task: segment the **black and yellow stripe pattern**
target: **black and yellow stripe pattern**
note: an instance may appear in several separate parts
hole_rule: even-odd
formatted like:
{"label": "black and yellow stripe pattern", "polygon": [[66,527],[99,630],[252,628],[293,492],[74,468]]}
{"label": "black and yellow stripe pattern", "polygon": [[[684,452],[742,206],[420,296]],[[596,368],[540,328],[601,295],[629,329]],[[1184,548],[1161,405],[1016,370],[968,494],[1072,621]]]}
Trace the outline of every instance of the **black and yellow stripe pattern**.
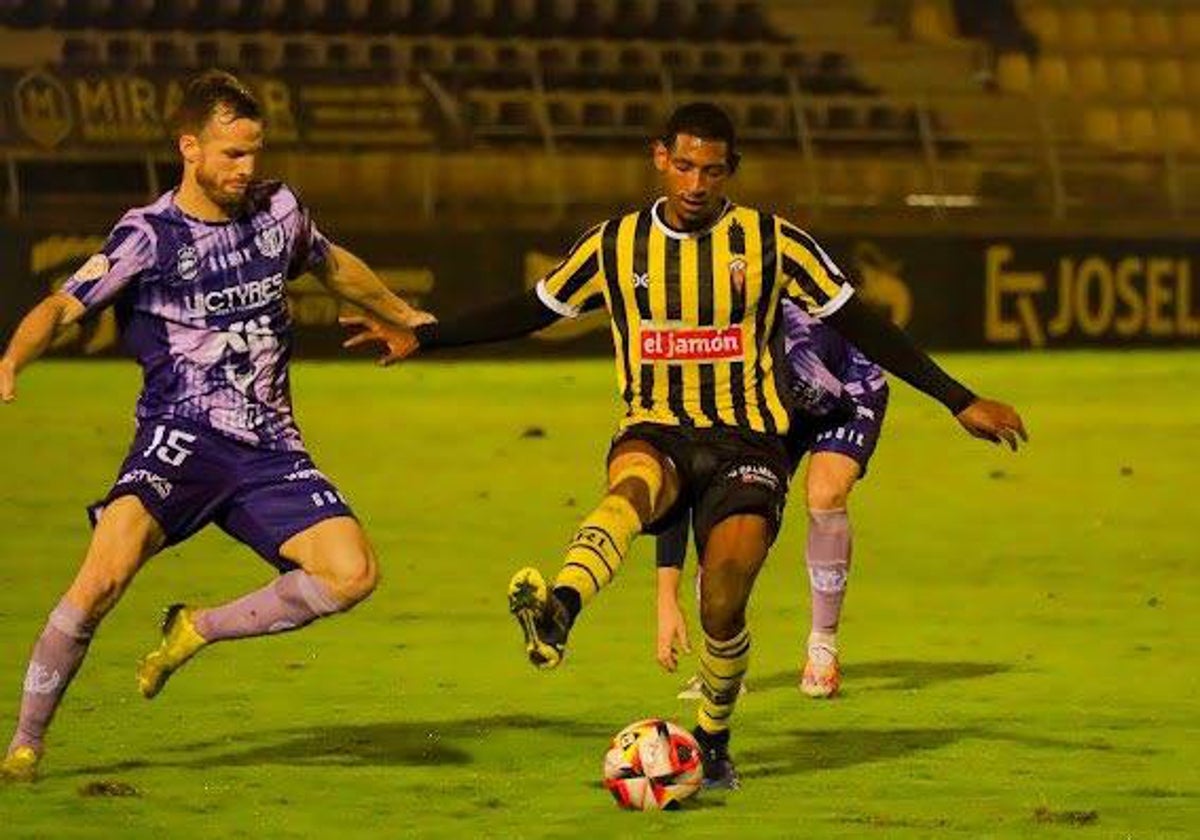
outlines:
{"label": "black and yellow stripe pattern", "polygon": [[610,583],[624,561],[632,541],[641,529],[641,522],[632,504],[623,497],[610,494],[603,499],[598,507],[583,521],[568,547],[564,564],[555,581],[555,587],[567,586],[579,594],[581,606],[585,605]]}
{"label": "black and yellow stripe pattern", "polygon": [[777,360],[783,353],[778,317],[780,299],[787,296],[818,317],[835,310],[852,293],[841,272],[806,233],[773,215],[731,204],[708,230],[687,234],[670,229],[662,219],[660,203],[604,223],[585,234],[562,263],[538,284],[540,298],[558,313],[571,317],[603,302],[611,316],[620,392],[627,408],[621,427],[641,422],[693,427],[734,426],[777,435],[788,431],[788,413],[780,396],[785,391],[778,379]]}
{"label": "black and yellow stripe pattern", "polygon": [[748,629],[744,629],[728,641],[719,641],[704,634],[704,647],[700,652],[701,703],[698,711],[697,722],[706,732],[715,733],[728,729],[728,720],[732,714],[748,667],[750,650],[750,635]]}

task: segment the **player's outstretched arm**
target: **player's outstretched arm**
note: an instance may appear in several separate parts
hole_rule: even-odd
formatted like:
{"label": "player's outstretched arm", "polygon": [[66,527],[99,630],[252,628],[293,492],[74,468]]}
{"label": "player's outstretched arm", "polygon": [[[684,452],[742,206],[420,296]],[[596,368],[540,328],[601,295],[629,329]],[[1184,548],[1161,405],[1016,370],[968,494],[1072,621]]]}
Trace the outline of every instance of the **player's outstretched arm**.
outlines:
{"label": "player's outstretched arm", "polygon": [[81,317],[84,311],[84,305],[72,295],[60,292],[46,297],[24,317],[14,333],[0,362],[0,401],[11,402],[16,397],[15,382],[18,372],[42,355],[50,345],[58,329],[73,323]]}
{"label": "player's outstretched arm", "polygon": [[656,656],[658,662],[668,673],[677,670],[680,653],[691,653],[686,620],[679,602],[678,592],[682,571],[679,567],[663,566],[657,569],[657,623]]}
{"label": "player's outstretched arm", "polygon": [[412,329],[397,328],[368,317],[345,317],[339,320],[345,326],[356,331],[342,345],[348,348],[364,344],[381,343],[386,347],[379,363],[387,365],[404,358],[420,349],[426,351],[447,347],[460,347],[508,340],[529,335],[558,321],[562,316],[545,305],[535,289],[476,309],[446,320],[423,323]]}
{"label": "player's outstretched arm", "polygon": [[907,334],[873,310],[856,296],[852,296],[825,320],[866,355],[882,367],[946,406],[971,435],[996,443],[1006,442],[1015,451],[1019,441],[1028,441],[1028,435],[1019,414],[1010,405],[979,397],[950,376],[925,353],[915,345]]}
{"label": "player's outstretched arm", "polygon": [[418,325],[436,320],[432,314],[414,308],[386,287],[380,278],[365,262],[349,251],[334,244],[325,259],[315,270],[316,276],[334,295],[365,310],[374,318],[387,324],[410,329]]}
{"label": "player's outstretched arm", "polygon": [[660,665],[669,672],[677,670],[680,653],[691,653],[686,620],[679,602],[678,591],[686,556],[689,533],[688,520],[686,516],[656,539],[657,617],[656,657]]}

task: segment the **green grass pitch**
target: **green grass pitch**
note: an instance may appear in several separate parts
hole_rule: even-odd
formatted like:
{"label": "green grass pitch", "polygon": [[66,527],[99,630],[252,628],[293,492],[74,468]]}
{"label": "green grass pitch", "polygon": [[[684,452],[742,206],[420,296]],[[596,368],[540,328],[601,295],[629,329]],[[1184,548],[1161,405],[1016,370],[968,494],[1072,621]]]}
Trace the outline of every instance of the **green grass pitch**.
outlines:
{"label": "green grass pitch", "polygon": [[[357,508],[382,558],[384,584],[359,610],[291,635],[216,646],[200,655],[151,703],[135,693],[134,661],[156,642],[159,611],[169,602],[218,603],[264,583],[271,569],[214,529],[152,560],[104,626],[51,732],[44,779],[34,787],[0,788],[0,823],[4,837],[616,837],[1187,837],[1200,835],[1200,572],[1196,551],[1200,450],[1200,352],[951,356],[944,361],[979,390],[1017,404],[1034,438],[1017,456],[970,439],[935,405],[899,385],[871,475],[852,500],[856,533],[855,564],[843,626],[844,696],[834,702],[809,702],[795,688],[807,613],[802,502],[797,498],[752,600],[750,693],[737,708],[733,746],[745,787],[729,795],[701,794],[681,814],[620,813],[598,782],[607,737],[632,719],[661,714],[691,724],[693,709],[673,697],[683,675],[663,675],[653,660],[652,545],[640,541],[616,582],[581,619],[564,668],[549,674],[530,669],[504,605],[512,569],[532,562],[552,573],[575,524],[601,492],[602,460],[616,415],[611,362],[417,364],[383,372],[364,363],[300,364],[293,373],[298,412],[312,453]],[[83,507],[108,487],[129,439],[138,371],[129,363],[56,363],[34,367],[22,378],[19,402],[0,408],[0,706],[8,738],[29,646],[74,570],[87,536]],[[81,788],[101,781],[129,784],[137,796],[84,796]]]}

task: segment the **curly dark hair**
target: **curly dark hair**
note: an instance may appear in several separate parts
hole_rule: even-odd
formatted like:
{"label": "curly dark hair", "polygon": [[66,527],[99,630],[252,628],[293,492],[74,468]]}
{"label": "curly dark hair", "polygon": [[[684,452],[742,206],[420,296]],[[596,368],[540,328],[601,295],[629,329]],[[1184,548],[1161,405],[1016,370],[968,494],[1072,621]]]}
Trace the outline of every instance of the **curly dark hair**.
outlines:
{"label": "curly dark hair", "polygon": [[671,148],[679,134],[687,134],[704,140],[725,141],[728,154],[727,160],[731,171],[736,170],[741,155],[736,151],[736,133],[732,120],[722,108],[712,102],[694,102],[678,107],[669,118],[664,132],[659,138],[664,145]]}

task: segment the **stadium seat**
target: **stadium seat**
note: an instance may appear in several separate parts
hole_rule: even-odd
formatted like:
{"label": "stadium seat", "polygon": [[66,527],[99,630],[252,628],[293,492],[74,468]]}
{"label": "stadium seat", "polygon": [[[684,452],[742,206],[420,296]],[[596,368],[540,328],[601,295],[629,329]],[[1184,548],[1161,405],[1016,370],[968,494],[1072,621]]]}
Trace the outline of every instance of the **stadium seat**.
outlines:
{"label": "stadium seat", "polygon": [[39,28],[51,26],[58,20],[66,6],[66,0],[18,0],[3,7],[7,25],[19,28]]}
{"label": "stadium seat", "polygon": [[186,46],[186,42],[168,38],[155,38],[150,45],[150,62],[155,68],[174,69],[180,69],[193,66],[194,63]]}
{"label": "stadium seat", "polygon": [[144,27],[154,7],[153,0],[115,0],[104,23],[108,26],[115,29],[138,29]]}
{"label": "stadium seat", "polygon": [[399,62],[395,47],[389,42],[377,41],[368,45],[367,52],[367,62],[370,67],[380,70],[392,69]]}
{"label": "stadium seat", "polygon": [[1123,5],[1114,5],[1101,9],[1099,17],[1099,31],[1100,39],[1105,47],[1109,49],[1122,49],[1134,44],[1136,39],[1135,18],[1131,8]]}
{"label": "stadium seat", "polygon": [[651,0],[617,0],[617,5],[613,18],[614,22],[609,32],[610,37],[621,39],[638,38],[647,37],[647,30],[654,17]]}
{"label": "stadium seat", "polygon": [[1184,69],[1185,75],[1185,86],[1187,95],[1196,98],[1200,98],[1200,58],[1194,58],[1188,61]]}
{"label": "stadium seat", "polygon": [[1160,121],[1164,144],[1169,148],[1178,152],[1187,152],[1193,150],[1197,144],[1191,112],[1185,108],[1179,107],[1172,107],[1162,110]]}
{"label": "stadium seat", "polygon": [[1110,66],[1110,77],[1112,91],[1118,95],[1132,99],[1142,98],[1146,95],[1147,87],[1146,71],[1142,61],[1138,58],[1127,56],[1114,60]]}
{"label": "stadium seat", "polygon": [[198,0],[155,0],[154,5],[147,19],[146,24],[148,28],[162,30],[187,29],[195,16],[198,6]]}
{"label": "stadium seat", "polygon": [[145,42],[140,39],[119,37],[108,40],[106,51],[107,64],[116,69],[129,70],[146,64]]}
{"label": "stadium seat", "polygon": [[1178,98],[1184,95],[1185,87],[1183,65],[1177,58],[1161,58],[1152,62],[1149,67],[1148,79],[1150,91],[1157,97],[1164,99],[1171,99]]}
{"label": "stadium seat", "polygon": [[998,57],[996,67],[996,73],[997,85],[1002,92],[1009,93],[1026,94],[1032,91],[1032,72],[1028,57],[1022,52],[1007,52]]}
{"label": "stadium seat", "polygon": [[1152,109],[1141,107],[1124,109],[1120,116],[1121,128],[1121,145],[1128,150],[1141,153],[1157,151],[1162,147],[1156,118]]}
{"label": "stadium seat", "polygon": [[917,0],[913,5],[910,20],[910,30],[913,38],[920,42],[938,44],[947,43],[954,37],[951,28],[945,19],[943,5],[937,0]]}
{"label": "stadium seat", "polygon": [[247,69],[253,72],[264,72],[276,69],[279,63],[278,50],[269,50],[263,39],[255,38],[249,38],[239,43],[238,54],[238,67]]}
{"label": "stadium seat", "polygon": [[1176,17],[1178,38],[1176,42],[1189,49],[1200,48],[1200,10],[1179,11]]}
{"label": "stadium seat", "polygon": [[1062,22],[1058,9],[1048,4],[1040,4],[1031,8],[1022,18],[1025,24],[1044,47],[1053,47],[1063,43]]}
{"label": "stadium seat", "polygon": [[1097,43],[1098,37],[1098,24],[1094,9],[1088,6],[1075,5],[1064,10],[1062,31],[1064,42],[1076,46],[1090,47]]}
{"label": "stadium seat", "polygon": [[1084,137],[1089,143],[1106,148],[1114,149],[1120,145],[1120,126],[1116,112],[1111,108],[1100,106],[1092,106],[1086,110],[1084,120]]}
{"label": "stadium seat", "polygon": [[1145,47],[1157,50],[1168,48],[1172,43],[1171,24],[1165,11],[1157,8],[1141,9],[1136,14],[1136,21],[1135,25],[1137,40]]}
{"label": "stadium seat", "polygon": [[699,0],[696,5],[691,24],[683,34],[689,39],[698,42],[713,41],[722,39],[731,27],[730,4],[708,0]]}
{"label": "stadium seat", "polygon": [[1039,93],[1055,96],[1060,96],[1069,93],[1071,89],[1070,78],[1066,61],[1061,55],[1043,55],[1038,58],[1034,68],[1033,83]]}
{"label": "stadium seat", "polygon": [[1088,96],[1094,96],[1106,94],[1109,89],[1109,81],[1107,65],[1098,55],[1084,55],[1074,59],[1071,64],[1071,78],[1073,90],[1077,95]]}
{"label": "stadium seat", "polygon": [[99,61],[100,56],[98,46],[93,39],[84,37],[69,37],[64,40],[62,47],[62,61],[64,65],[78,67],[95,66]]}
{"label": "stadium seat", "polygon": [[660,122],[659,108],[654,101],[646,99],[627,99],[623,105],[621,120],[623,126],[634,131],[639,131],[648,136],[661,129]]}

